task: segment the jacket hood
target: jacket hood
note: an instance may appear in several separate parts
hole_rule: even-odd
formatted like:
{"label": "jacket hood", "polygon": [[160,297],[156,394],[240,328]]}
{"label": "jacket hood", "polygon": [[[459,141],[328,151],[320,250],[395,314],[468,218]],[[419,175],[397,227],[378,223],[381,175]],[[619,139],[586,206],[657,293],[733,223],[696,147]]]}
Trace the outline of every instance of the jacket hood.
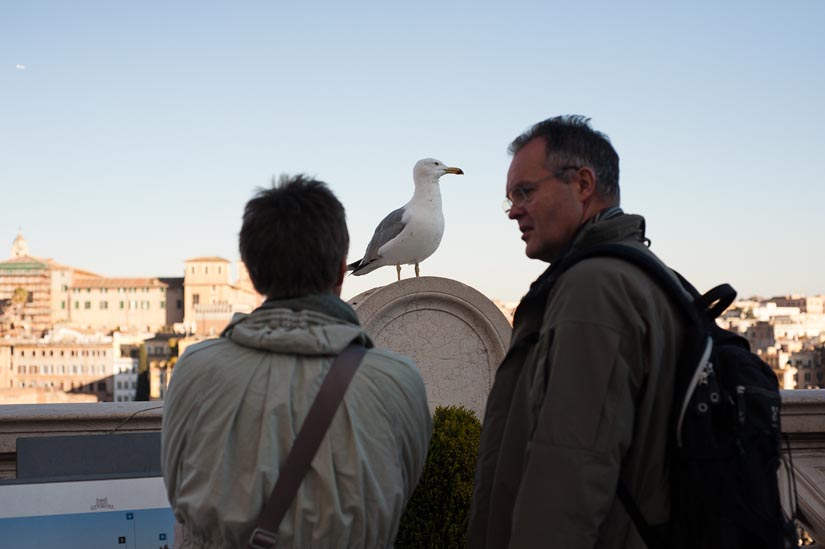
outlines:
{"label": "jacket hood", "polygon": [[372,343],[360,326],[357,316],[351,307],[332,294],[320,294],[298,298],[279,300],[268,300],[259,308],[248,314],[236,314],[221,335],[242,346],[273,352],[306,355],[337,355],[354,340],[368,347],[373,347]]}

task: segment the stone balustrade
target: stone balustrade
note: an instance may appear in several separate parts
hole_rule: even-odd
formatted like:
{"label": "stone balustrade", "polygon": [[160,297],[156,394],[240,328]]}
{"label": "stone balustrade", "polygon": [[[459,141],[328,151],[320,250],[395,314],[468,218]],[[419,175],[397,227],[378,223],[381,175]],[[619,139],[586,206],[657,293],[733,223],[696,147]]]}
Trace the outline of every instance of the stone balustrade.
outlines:
{"label": "stone balustrade", "polygon": [[105,434],[115,432],[132,432],[161,431],[162,401],[145,402],[61,404],[35,405],[0,405],[0,479],[16,479],[17,439],[23,437],[92,434]]}
{"label": "stone balustrade", "polygon": [[[825,546],[825,390],[796,390],[782,392],[782,430],[786,436],[784,454],[785,462],[792,465],[793,474],[796,490],[796,498],[783,494],[786,499],[796,499],[798,503],[798,515],[802,524],[820,546]],[[783,475],[782,486],[788,486]]]}
{"label": "stone balustrade", "polygon": [[[161,427],[162,403],[158,402],[126,403],[58,404],[50,405],[0,405],[0,479],[16,479],[16,442],[19,437],[83,434],[103,434],[117,432],[159,431]],[[798,496],[799,513],[802,524],[821,545],[825,545],[825,390],[783,391],[782,423],[787,443],[785,451],[786,460],[792,462]],[[788,460],[788,447],[792,457]]]}

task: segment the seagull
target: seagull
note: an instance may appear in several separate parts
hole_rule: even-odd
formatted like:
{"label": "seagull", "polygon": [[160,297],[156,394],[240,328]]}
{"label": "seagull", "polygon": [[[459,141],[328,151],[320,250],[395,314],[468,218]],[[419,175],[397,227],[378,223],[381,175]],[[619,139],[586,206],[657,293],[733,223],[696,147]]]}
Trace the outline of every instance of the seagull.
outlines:
{"label": "seagull", "polygon": [[393,211],[381,221],[366,249],[363,258],[348,265],[348,269],[356,276],[364,275],[382,266],[395,265],[399,282],[401,278],[401,264],[415,264],[415,277],[419,276],[419,263],[434,253],[441,241],[444,229],[444,221],[439,183],[439,178],[445,174],[464,175],[460,168],[447,166],[439,160],[427,158],[417,162],[413,169],[415,189],[412,199],[404,206]]}

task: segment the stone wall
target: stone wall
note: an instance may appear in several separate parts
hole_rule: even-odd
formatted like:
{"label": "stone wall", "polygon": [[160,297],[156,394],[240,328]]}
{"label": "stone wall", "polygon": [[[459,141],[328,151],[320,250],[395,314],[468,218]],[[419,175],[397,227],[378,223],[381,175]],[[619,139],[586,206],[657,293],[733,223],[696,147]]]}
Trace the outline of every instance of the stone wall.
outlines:
{"label": "stone wall", "polygon": [[511,328],[506,318],[492,302],[476,290],[453,280],[435,277],[420,277],[407,279],[362,293],[349,301],[376,345],[412,357],[417,363],[425,382],[431,410],[440,405],[462,405],[476,412],[480,420],[483,416],[487,396],[492,386],[496,369],[504,356],[509,343]]}
{"label": "stone wall", "polygon": [[[102,434],[117,432],[142,432],[161,431],[162,403],[157,402],[53,404],[41,405],[0,405],[0,479],[16,479],[17,439],[23,437]],[[99,458],[106,459],[106,455]]]}
{"label": "stone wall", "polygon": [[[16,479],[17,439],[21,437],[80,434],[104,434],[114,432],[135,432],[160,431],[163,407],[157,402],[125,403],[62,404],[48,405],[12,405],[0,406],[0,479]],[[800,522],[821,547],[825,539],[825,390],[782,390],[782,431],[787,437],[787,447],[783,450],[785,464],[792,464],[798,497]]]}

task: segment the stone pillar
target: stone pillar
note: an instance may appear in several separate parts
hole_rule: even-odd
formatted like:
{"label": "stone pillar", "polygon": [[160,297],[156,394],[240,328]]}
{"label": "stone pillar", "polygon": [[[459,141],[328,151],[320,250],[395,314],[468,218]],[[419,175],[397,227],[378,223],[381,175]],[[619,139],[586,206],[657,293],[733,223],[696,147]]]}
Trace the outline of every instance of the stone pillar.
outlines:
{"label": "stone pillar", "polygon": [[396,283],[363,292],[349,301],[365,329],[376,345],[412,357],[416,362],[425,381],[431,410],[440,405],[462,405],[474,411],[481,421],[497,367],[503,358],[509,344],[511,327],[504,315],[489,299],[474,289],[453,280],[436,277],[407,278]]}

